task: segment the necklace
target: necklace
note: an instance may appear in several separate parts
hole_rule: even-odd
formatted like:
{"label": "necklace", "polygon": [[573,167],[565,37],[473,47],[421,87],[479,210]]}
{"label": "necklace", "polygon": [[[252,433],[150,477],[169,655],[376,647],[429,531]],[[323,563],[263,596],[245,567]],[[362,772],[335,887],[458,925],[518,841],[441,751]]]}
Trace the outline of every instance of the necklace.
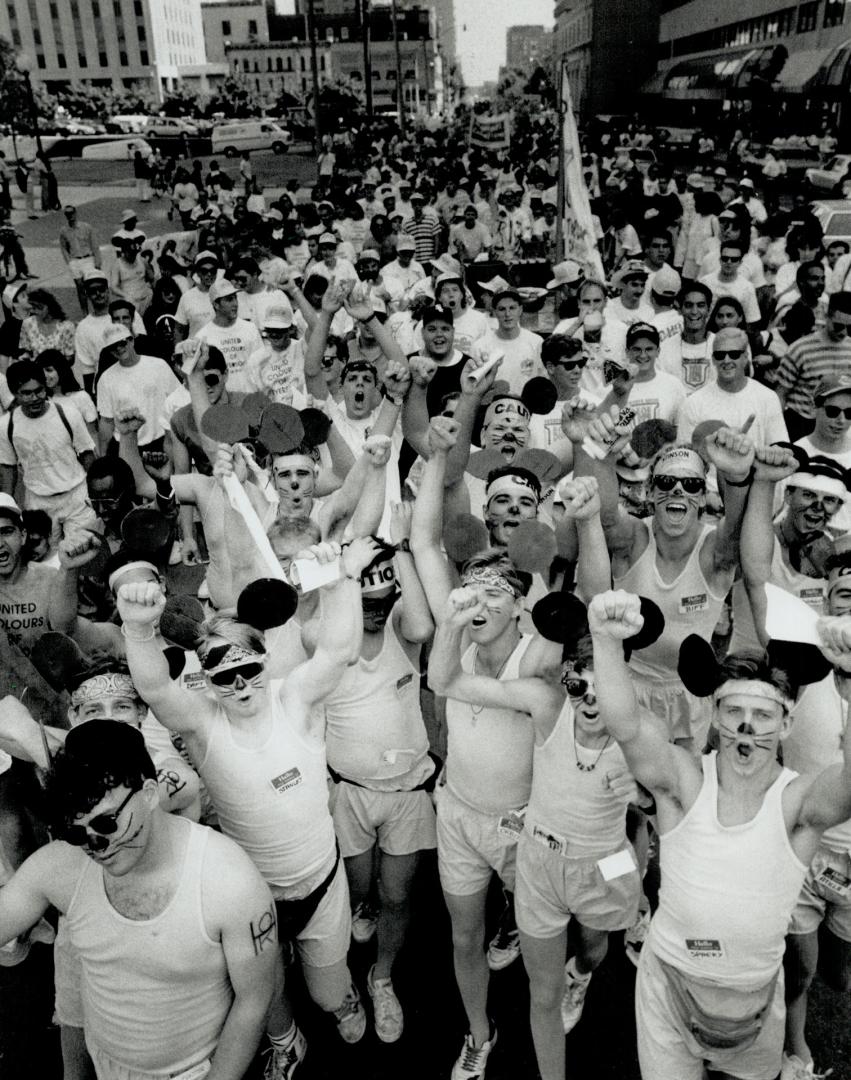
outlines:
{"label": "necklace", "polygon": [[577,751],[577,746],[574,732],[573,737],[575,761],[577,767],[580,771],[587,772],[593,772],[596,768],[603,754],[611,742],[611,736],[608,736],[605,742],[599,752],[595,760],[589,765],[580,761]]}
{"label": "necklace", "polygon": [[[498,681],[499,680],[514,650],[513,648],[501,665],[495,677]],[[485,707],[484,705],[476,706],[470,703],[470,708],[475,722],[475,718],[482,712]],[[475,669],[478,652],[476,652],[473,664],[473,674],[475,674]]]}

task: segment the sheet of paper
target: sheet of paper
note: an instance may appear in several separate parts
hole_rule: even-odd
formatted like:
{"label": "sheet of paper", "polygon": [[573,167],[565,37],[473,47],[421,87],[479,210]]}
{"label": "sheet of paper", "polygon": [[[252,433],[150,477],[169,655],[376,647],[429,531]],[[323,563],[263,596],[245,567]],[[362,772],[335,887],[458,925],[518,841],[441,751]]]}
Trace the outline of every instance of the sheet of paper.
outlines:
{"label": "sheet of paper", "polygon": [[765,585],[767,603],[766,620],[766,631],[770,639],[784,640],[820,646],[821,643],[817,632],[818,612],[796,596],[770,583]]}
{"label": "sheet of paper", "polygon": [[627,848],[614,854],[599,860],[597,864],[603,876],[604,880],[609,881],[632,872],[637,869],[632,853]]}
{"label": "sheet of paper", "polygon": [[336,560],[331,563],[320,563],[313,559],[299,559],[292,562],[292,568],[298,576],[298,581],[301,587],[302,592],[308,592],[337,581],[340,577],[340,561]]}

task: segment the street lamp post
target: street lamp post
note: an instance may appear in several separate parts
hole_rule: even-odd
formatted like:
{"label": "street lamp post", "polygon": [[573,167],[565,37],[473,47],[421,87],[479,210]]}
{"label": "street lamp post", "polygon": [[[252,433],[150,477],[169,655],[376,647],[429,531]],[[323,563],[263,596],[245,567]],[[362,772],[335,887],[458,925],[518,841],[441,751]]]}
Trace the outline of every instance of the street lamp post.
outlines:
{"label": "street lamp post", "polygon": [[20,72],[26,91],[30,115],[30,121],[39,155],[44,154],[40,131],[38,111],[31,79],[32,59],[27,53],[18,53],[16,57],[16,68]]}

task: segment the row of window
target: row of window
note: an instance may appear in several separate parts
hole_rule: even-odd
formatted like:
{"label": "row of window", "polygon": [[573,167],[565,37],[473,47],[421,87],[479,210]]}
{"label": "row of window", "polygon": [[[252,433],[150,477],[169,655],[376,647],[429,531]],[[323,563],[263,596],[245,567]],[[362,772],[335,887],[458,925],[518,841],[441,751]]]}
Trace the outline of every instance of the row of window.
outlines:
{"label": "row of window", "polygon": [[[46,56],[39,51],[36,55],[36,66],[43,71],[47,68]],[[67,60],[65,54],[57,51],[56,58],[57,66],[61,69],[67,69]],[[148,53],[145,49],[139,51],[139,61],[142,66],[148,66],[150,62]],[[99,66],[105,68],[109,66],[109,58],[107,52],[99,52]],[[88,60],[85,54],[81,53],[77,56],[78,68],[84,69],[88,67]],[[121,66],[129,66],[129,58],[127,52],[119,51],[119,62]]]}
{"label": "row of window", "polygon": [[[222,20],[221,25],[221,30],[223,38],[228,39],[232,36],[232,25],[230,20]],[[248,22],[248,37],[256,37],[258,34],[258,25],[256,20],[250,19]]]}
{"label": "row of window", "polygon": [[[818,26],[821,4],[821,0],[812,0],[795,5],[755,18],[727,24],[671,40],[661,42],[659,46],[659,58],[664,59],[700,52],[759,43],[793,35],[812,32]],[[825,0],[821,23],[826,29],[842,25],[846,20],[846,11],[851,4],[851,0]]]}

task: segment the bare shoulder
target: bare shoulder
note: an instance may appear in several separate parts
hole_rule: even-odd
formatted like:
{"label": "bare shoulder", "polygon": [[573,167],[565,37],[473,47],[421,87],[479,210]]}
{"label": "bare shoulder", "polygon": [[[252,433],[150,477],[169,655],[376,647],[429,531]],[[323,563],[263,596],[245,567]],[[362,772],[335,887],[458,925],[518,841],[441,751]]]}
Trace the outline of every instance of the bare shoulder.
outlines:
{"label": "bare shoulder", "polygon": [[67,912],[81,875],[88,863],[87,857],[82,850],[63,841],[53,841],[35,851],[18,869],[16,878],[24,888],[40,893],[61,912]]}

